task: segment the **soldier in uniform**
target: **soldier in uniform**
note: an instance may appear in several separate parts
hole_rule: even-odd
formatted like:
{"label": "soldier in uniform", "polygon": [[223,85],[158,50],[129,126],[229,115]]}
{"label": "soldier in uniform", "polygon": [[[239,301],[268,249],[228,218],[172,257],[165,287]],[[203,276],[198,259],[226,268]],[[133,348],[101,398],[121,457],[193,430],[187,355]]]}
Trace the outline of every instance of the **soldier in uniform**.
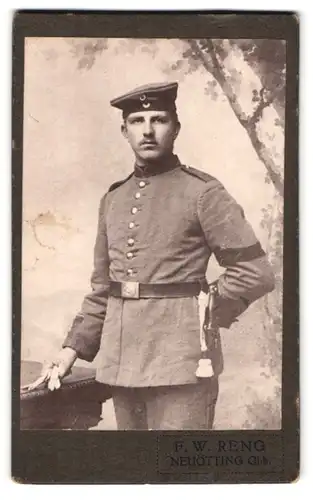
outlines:
{"label": "soldier in uniform", "polygon": [[249,305],[274,288],[274,278],[265,254],[241,208],[217,179],[199,170],[183,165],[173,151],[174,143],[180,129],[175,103],[178,86],[176,82],[143,86],[111,101],[112,106],[121,110],[123,115],[122,132],[136,156],[133,172],[125,179],[112,185],[100,202],[98,226],[94,252],[94,268],[91,279],[91,290],[84,299],[80,313],[76,317],[59,354],[50,366],[57,370],[58,377],[63,378],[77,358],[91,362],[97,355],[97,380],[111,386],[118,429],[212,429],[215,406],[218,395],[218,378],[223,368],[220,338],[215,342],[212,354],[213,377],[203,378],[196,377],[198,361],[201,356],[199,337],[199,293],[209,289],[205,277],[210,256],[214,254],[218,263],[226,269],[216,282],[217,295],[214,313],[218,327],[228,328]]}

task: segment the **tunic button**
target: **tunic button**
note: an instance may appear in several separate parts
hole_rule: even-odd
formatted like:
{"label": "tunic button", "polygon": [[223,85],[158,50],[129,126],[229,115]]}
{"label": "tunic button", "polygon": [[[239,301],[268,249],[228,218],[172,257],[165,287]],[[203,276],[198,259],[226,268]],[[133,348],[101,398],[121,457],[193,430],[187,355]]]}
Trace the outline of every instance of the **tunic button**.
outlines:
{"label": "tunic button", "polygon": [[132,214],[136,214],[138,210],[138,208],[137,207],[133,207],[131,210],[131,211]]}
{"label": "tunic button", "polygon": [[134,244],[134,239],[133,238],[129,238],[128,240],[128,244],[129,246],[133,246]]}
{"label": "tunic button", "polygon": [[139,187],[142,188],[146,186],[146,183],[144,181],[140,181],[139,183]]}
{"label": "tunic button", "polygon": [[134,275],[133,274],[133,269],[128,269],[127,271],[127,275],[130,276]]}
{"label": "tunic button", "polygon": [[128,226],[131,230],[132,229],[135,227],[135,223],[134,222],[130,222]]}
{"label": "tunic button", "polygon": [[135,198],[138,199],[139,199],[141,195],[138,191],[135,195]]}
{"label": "tunic button", "polygon": [[134,258],[133,257],[134,254],[131,252],[127,252],[126,256],[127,256],[128,259]]}

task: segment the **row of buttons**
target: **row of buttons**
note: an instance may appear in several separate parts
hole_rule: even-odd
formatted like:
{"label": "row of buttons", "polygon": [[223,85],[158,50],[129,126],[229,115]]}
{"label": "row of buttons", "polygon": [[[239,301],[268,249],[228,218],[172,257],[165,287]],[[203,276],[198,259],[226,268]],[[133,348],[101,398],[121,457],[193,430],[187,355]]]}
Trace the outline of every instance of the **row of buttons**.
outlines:
{"label": "row of buttons", "polygon": [[[131,236],[127,241],[128,246],[132,247],[135,243],[135,241]],[[133,276],[135,272],[132,268],[128,268],[126,272],[127,276]],[[127,259],[131,260],[134,256],[134,252],[130,251],[126,253],[126,255]],[[133,216],[134,215],[139,211],[138,207],[134,206],[130,209]],[[133,229],[135,227],[136,223],[132,221],[128,223],[128,227],[129,229]],[[147,183],[144,181],[139,181],[139,186],[141,189],[145,187]],[[138,192],[136,192],[134,196],[137,200],[141,198],[141,194],[138,190]]]}

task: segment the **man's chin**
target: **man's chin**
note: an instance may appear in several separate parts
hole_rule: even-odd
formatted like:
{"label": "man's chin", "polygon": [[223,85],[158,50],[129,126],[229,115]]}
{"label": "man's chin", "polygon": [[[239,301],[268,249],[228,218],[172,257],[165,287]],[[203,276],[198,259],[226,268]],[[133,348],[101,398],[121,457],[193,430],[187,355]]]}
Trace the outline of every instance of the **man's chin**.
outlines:
{"label": "man's chin", "polygon": [[151,149],[152,150],[147,149],[149,150],[142,151],[140,154],[141,159],[145,161],[151,161],[151,162],[160,160],[165,155],[158,151]]}

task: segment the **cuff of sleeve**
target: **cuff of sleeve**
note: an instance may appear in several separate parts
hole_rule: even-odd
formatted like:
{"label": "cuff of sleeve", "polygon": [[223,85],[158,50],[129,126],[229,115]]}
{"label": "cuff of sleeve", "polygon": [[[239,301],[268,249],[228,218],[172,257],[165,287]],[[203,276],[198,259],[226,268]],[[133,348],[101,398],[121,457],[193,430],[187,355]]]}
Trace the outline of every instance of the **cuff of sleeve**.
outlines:
{"label": "cuff of sleeve", "polygon": [[89,348],[87,348],[85,344],[81,341],[77,341],[73,342],[72,343],[70,339],[66,339],[62,345],[63,348],[68,347],[69,347],[76,351],[77,355],[78,358],[83,360],[85,361],[92,362],[96,356],[97,352],[95,353]]}
{"label": "cuff of sleeve", "polygon": [[217,290],[217,294],[215,297],[215,304],[212,312],[213,318],[213,323],[214,327],[219,328],[219,327],[229,329],[233,323],[237,321],[237,317],[243,313],[248,307],[250,303],[247,299],[241,297],[235,300],[224,297],[219,293],[218,280],[217,280],[209,284],[209,287],[216,285]]}
{"label": "cuff of sleeve", "polygon": [[219,327],[226,328],[230,328],[233,323],[237,321],[237,317],[243,313],[247,308],[250,304],[244,299],[239,299],[235,301],[230,300],[222,297],[219,297],[217,301],[216,306],[213,310],[213,314],[215,319],[214,323]]}
{"label": "cuff of sleeve", "polygon": [[[88,321],[88,317],[85,317],[79,313],[75,318],[71,327],[61,347],[69,347],[75,350],[77,353],[78,358],[89,362],[93,361],[99,349],[102,327],[98,322]],[[83,333],[88,331],[88,336]]]}

